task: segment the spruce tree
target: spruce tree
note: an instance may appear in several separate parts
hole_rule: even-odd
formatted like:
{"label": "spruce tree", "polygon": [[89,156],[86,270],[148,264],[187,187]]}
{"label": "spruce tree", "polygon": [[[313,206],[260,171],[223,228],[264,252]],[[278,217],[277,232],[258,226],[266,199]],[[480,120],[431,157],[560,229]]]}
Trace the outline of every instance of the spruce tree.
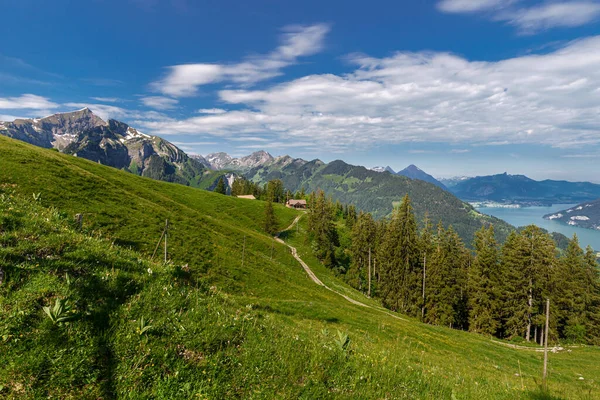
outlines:
{"label": "spruce tree", "polygon": [[461,329],[466,328],[468,322],[466,305],[467,295],[465,288],[467,279],[467,268],[469,261],[468,253],[458,235],[451,226],[446,231],[440,221],[435,241],[435,249],[431,261],[428,265],[427,283],[426,314],[425,321],[432,324]]}
{"label": "spruce tree", "polygon": [[270,197],[265,204],[265,223],[264,221],[265,232],[271,235],[276,234],[278,230],[278,226],[275,214],[274,215],[273,205]]}
{"label": "spruce tree", "polygon": [[494,336],[499,326],[500,291],[499,284],[499,261],[497,244],[495,239],[493,227],[489,225],[489,228],[483,227],[475,234],[475,238],[473,246],[475,250],[475,257],[470,266],[468,274],[469,310],[469,331]]}
{"label": "spruce tree", "polygon": [[[358,216],[357,220],[353,227],[351,235],[351,243],[350,252],[352,257],[350,267],[347,273],[347,280],[350,285],[363,292],[368,294],[369,257],[371,257],[371,265],[376,251],[375,245],[376,233],[376,226],[371,214],[361,212]],[[375,280],[371,276],[371,281]]]}
{"label": "spruce tree", "polygon": [[527,326],[528,304],[528,283],[527,276],[525,272],[525,243],[521,235],[512,230],[501,249],[501,262],[504,275],[500,288],[502,292],[501,295],[501,321],[502,337],[510,338],[519,337],[525,337]]}
{"label": "spruce tree", "polygon": [[584,294],[585,312],[585,318],[584,320],[586,339],[589,344],[600,345],[600,271],[596,255],[592,248],[588,246],[585,253],[585,260],[584,264],[585,272]]}
{"label": "spruce tree", "polygon": [[394,211],[392,219],[389,224],[386,235],[382,244],[381,263],[382,270],[381,285],[381,292],[383,304],[388,308],[414,316],[421,313],[421,292],[419,283],[421,282],[421,271],[419,248],[419,239],[417,231],[417,226],[410,199],[406,194],[399,208]]}
{"label": "spruce tree", "polygon": [[557,270],[553,276],[553,289],[554,317],[555,318],[559,336],[564,337],[573,342],[581,342],[585,340],[585,298],[586,270],[584,253],[579,244],[578,237],[574,235],[564,253],[560,259],[557,266]]}
{"label": "spruce tree", "polygon": [[420,237],[420,252],[422,265],[421,286],[421,300],[420,304],[421,308],[421,320],[424,321],[426,312],[426,304],[428,284],[427,280],[428,274],[428,265],[432,262],[432,258],[435,248],[434,236],[432,223],[427,214],[426,214],[422,231]]}
{"label": "spruce tree", "polygon": [[224,179],[222,176],[219,180],[215,189],[214,192],[225,195],[226,193],[226,188],[225,184]]}

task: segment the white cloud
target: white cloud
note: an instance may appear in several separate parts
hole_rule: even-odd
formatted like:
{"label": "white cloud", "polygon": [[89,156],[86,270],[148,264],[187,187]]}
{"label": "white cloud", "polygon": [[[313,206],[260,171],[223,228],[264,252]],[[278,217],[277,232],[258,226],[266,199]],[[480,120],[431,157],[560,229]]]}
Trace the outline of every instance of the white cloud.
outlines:
{"label": "white cloud", "polygon": [[503,14],[498,15],[498,19],[505,20],[510,24],[518,27],[521,32],[526,34],[557,27],[574,27],[584,25],[597,20],[600,15],[600,3],[589,1],[573,1],[575,2],[549,3],[525,9],[521,9]]}
{"label": "white cloud", "polygon": [[118,98],[112,97],[90,97],[91,99],[102,102],[109,102],[113,103],[122,101]]}
{"label": "white cloud", "polygon": [[147,97],[142,97],[141,100],[144,105],[148,107],[154,108],[160,110],[168,110],[176,108],[176,107],[179,102],[178,100],[170,98],[159,96],[151,96]]}
{"label": "white cloud", "polygon": [[486,11],[504,6],[511,1],[508,0],[442,0],[437,4],[438,10],[449,13],[468,13]]}
{"label": "white cloud", "polygon": [[19,109],[45,110],[57,108],[59,105],[49,100],[48,98],[32,94],[24,94],[18,97],[12,97],[4,98],[0,97],[0,109],[10,109],[14,110]]}
{"label": "white cloud", "polygon": [[600,3],[596,0],[566,1],[548,1],[529,7],[523,6],[521,0],[442,0],[436,5],[439,10],[446,13],[482,13],[497,21],[502,21],[517,28],[521,34],[531,34],[548,29],[560,27],[576,27],[590,23],[600,18]]}
{"label": "white cloud", "polygon": [[209,109],[199,109],[197,112],[201,114],[222,114],[227,112],[226,110],[218,108],[213,108]]}
{"label": "white cloud", "polygon": [[161,80],[151,83],[153,89],[165,95],[176,97],[185,97],[194,96],[197,92],[199,87],[208,84],[225,81],[243,85],[247,85],[275,77],[280,75],[282,69],[297,62],[298,57],[311,55],[320,51],[323,47],[323,41],[326,34],[329,30],[329,26],[322,24],[306,26],[290,26],[285,28],[281,45],[269,54],[249,57],[242,62],[234,64],[209,64],[205,63],[177,65],[168,67],[169,73]]}
{"label": "white cloud", "polygon": [[600,127],[598,123],[600,100],[597,90],[600,86],[600,36],[569,43],[552,53],[526,56],[494,62],[471,61],[453,54],[436,52],[401,52],[386,58],[375,58],[356,54],[349,59],[356,65],[355,70],[345,75],[312,75],[270,86],[262,90],[223,90],[219,92],[220,101],[236,105],[237,110],[218,114],[208,114],[180,120],[140,120],[144,128],[158,134],[198,134],[230,138],[246,135],[272,138],[293,148],[300,142],[317,147],[321,150],[338,151],[359,146],[420,142],[466,143],[478,145],[525,143],[543,144],[556,147],[579,147],[600,144]]}

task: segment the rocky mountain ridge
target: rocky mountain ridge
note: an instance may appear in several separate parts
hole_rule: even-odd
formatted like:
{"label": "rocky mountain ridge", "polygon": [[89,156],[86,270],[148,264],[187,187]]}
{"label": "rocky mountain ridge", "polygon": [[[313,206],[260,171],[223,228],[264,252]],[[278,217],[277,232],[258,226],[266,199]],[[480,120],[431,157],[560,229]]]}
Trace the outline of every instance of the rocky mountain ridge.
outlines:
{"label": "rocky mountain ridge", "polygon": [[0,134],[46,148],[53,148],[65,153],[84,158],[150,178],[189,185],[195,185],[200,180],[205,168],[200,162],[191,158],[175,145],[159,137],[147,135],[124,123],[114,120],[104,121],[87,107],[78,111],[56,114],[40,119],[18,119],[12,122],[0,122]]}

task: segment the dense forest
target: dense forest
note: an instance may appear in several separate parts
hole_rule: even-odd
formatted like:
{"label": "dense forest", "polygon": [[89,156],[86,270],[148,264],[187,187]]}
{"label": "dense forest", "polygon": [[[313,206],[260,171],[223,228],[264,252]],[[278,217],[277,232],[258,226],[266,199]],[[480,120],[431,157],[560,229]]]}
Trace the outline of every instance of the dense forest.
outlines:
{"label": "dense forest", "polygon": [[389,219],[376,220],[368,213],[357,213],[354,207],[335,203],[319,191],[309,195],[308,237],[314,253],[324,264],[341,275],[354,287],[367,295],[379,297],[386,308],[420,319],[426,323],[445,326],[518,341],[523,340],[541,343],[544,331],[546,298],[551,302],[549,340],[559,342],[600,344],[600,275],[595,252],[590,248],[582,250],[575,235],[564,251],[558,249],[551,235],[534,225],[510,233],[502,247],[496,242],[493,225],[484,226],[476,233],[472,250],[468,249],[451,226],[445,229],[441,223],[434,227],[428,220],[419,229],[410,199],[406,196]]}

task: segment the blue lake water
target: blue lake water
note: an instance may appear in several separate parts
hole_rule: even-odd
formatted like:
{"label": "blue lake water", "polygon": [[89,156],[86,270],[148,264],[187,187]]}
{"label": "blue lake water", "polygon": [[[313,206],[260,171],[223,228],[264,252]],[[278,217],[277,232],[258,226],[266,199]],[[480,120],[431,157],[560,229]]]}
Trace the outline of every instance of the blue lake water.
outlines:
{"label": "blue lake water", "polygon": [[600,231],[565,225],[555,221],[542,219],[544,215],[567,209],[576,204],[556,204],[549,207],[532,207],[510,208],[497,208],[489,207],[477,209],[479,212],[499,218],[517,227],[534,224],[551,232],[559,232],[570,238],[576,233],[578,237],[581,247],[584,248],[589,244],[596,250],[600,250]]}

